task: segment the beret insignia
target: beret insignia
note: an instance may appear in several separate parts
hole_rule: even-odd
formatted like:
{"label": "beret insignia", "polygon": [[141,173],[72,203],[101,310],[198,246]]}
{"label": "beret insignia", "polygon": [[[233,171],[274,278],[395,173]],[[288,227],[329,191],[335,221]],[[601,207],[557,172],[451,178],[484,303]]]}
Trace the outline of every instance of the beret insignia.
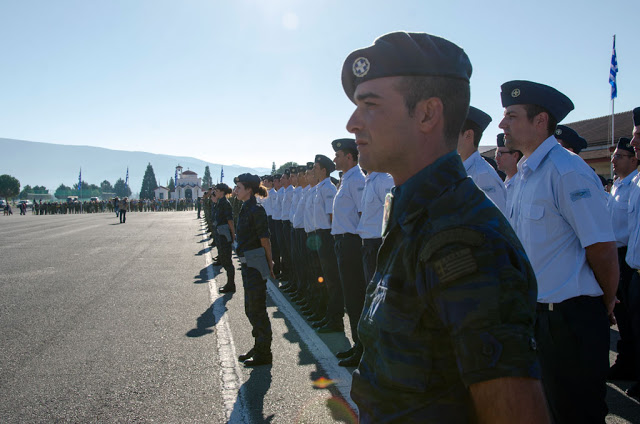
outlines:
{"label": "beret insignia", "polygon": [[356,59],[355,60],[352,67],[353,73],[356,77],[364,77],[369,71],[370,67],[370,63],[368,59],[364,57],[360,57]]}
{"label": "beret insignia", "polygon": [[335,144],[337,145],[336,146],[339,148],[343,145],[341,144],[343,143],[339,142]]}
{"label": "beret insignia", "polygon": [[562,133],[562,129],[557,129],[555,133],[557,135],[561,135]]}
{"label": "beret insignia", "polygon": [[520,95],[520,89],[516,88],[517,89],[512,90],[511,95],[511,97],[516,98]]}
{"label": "beret insignia", "polygon": [[630,143],[628,143],[624,146],[627,148],[631,148],[632,147]]}

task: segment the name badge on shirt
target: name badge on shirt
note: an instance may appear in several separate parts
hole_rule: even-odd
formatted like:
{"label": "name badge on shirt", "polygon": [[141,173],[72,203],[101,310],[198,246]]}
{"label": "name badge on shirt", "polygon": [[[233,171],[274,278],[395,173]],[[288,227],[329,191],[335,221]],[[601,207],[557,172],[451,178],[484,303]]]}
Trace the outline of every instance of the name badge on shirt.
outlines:
{"label": "name badge on shirt", "polygon": [[381,236],[385,234],[386,230],[390,217],[391,210],[393,198],[393,194],[391,193],[387,193],[385,197],[384,210],[382,228],[382,232]]}

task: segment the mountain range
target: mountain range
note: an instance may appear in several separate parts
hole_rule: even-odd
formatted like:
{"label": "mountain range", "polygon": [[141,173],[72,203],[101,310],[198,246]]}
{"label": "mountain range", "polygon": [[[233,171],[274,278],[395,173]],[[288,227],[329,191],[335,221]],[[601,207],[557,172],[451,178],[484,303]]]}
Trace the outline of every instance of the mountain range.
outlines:
{"label": "mountain range", "polygon": [[140,191],[143,177],[148,164],[152,165],[158,184],[166,187],[170,178],[174,177],[176,166],[183,166],[183,171],[190,170],[196,172],[201,179],[204,175],[205,167],[209,167],[214,184],[220,180],[221,169],[225,170],[223,182],[231,183],[234,177],[247,172],[261,175],[271,173],[271,169],[261,168],[251,168],[234,165],[224,165],[207,162],[193,157],[175,156],[135,151],[112,150],[98,147],[66,145],[0,138],[0,175],[8,174],[18,179],[22,189],[25,185],[36,186],[45,186],[52,195],[61,183],[70,187],[77,183],[81,172],[83,181],[99,186],[102,181],[107,180],[113,185],[120,178],[125,180],[128,167],[129,177],[129,186],[134,196]]}

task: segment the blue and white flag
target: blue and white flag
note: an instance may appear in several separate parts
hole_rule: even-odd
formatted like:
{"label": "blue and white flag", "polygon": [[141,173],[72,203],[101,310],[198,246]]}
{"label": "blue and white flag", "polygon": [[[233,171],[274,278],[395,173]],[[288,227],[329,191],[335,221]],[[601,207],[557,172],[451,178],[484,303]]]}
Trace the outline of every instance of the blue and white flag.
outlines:
{"label": "blue and white flag", "polygon": [[177,186],[178,172],[176,167],[174,182],[174,186],[178,187]]}
{"label": "blue and white flag", "polygon": [[81,167],[80,169],[78,183],[78,191],[80,191],[82,186],[81,171]]}
{"label": "blue and white flag", "polygon": [[617,87],[616,78],[618,70],[617,57],[615,45],[615,37],[614,35],[613,45],[613,49],[610,68],[609,82],[611,86],[611,101],[617,97]]}
{"label": "blue and white flag", "polygon": [[127,169],[125,183],[125,187],[128,187],[128,181],[129,177],[128,166]]}
{"label": "blue and white flag", "polygon": [[224,182],[223,181],[224,173],[223,168],[221,165],[221,170],[220,183]]}

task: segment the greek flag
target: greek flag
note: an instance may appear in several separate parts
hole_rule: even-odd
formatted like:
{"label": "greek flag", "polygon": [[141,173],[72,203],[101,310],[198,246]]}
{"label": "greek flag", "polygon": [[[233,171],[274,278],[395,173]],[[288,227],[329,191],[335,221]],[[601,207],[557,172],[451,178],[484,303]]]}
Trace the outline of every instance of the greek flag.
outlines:
{"label": "greek flag", "polygon": [[78,183],[78,191],[80,191],[82,186],[81,171],[81,167],[80,169]]}
{"label": "greek flag", "polygon": [[128,187],[128,180],[129,176],[128,167],[127,168],[125,183],[125,187]]}
{"label": "greek flag", "polygon": [[221,170],[220,183],[224,182],[223,181],[224,173],[223,168],[221,165]]}
{"label": "greek flag", "polygon": [[177,186],[178,172],[176,167],[174,182],[174,186],[178,187]]}
{"label": "greek flag", "polygon": [[611,61],[609,80],[611,87],[611,101],[617,97],[617,87],[616,78],[618,70],[617,57],[615,46],[615,37],[614,35],[613,45],[613,49]]}

